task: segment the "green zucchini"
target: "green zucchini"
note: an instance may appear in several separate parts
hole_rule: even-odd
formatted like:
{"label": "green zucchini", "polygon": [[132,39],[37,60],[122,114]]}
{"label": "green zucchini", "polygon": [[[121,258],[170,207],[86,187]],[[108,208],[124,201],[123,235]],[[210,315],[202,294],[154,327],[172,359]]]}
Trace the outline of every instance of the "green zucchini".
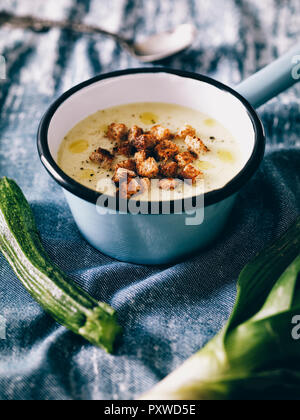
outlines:
{"label": "green zucchini", "polygon": [[0,182],[0,249],[24,286],[31,295],[40,305],[49,314],[59,323],[75,333],[80,335],[93,344],[102,347],[108,352],[112,352],[115,340],[121,330],[118,324],[115,310],[108,305],[97,301],[79,287],[71,280],[52,262],[42,246],[32,211],[20,188],[13,180],[2,178]]}

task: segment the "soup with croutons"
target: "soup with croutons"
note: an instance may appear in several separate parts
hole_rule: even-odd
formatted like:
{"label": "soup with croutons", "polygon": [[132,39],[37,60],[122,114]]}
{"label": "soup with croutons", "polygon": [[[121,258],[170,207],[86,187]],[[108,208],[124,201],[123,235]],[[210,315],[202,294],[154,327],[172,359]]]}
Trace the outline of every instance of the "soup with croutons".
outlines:
{"label": "soup with croutons", "polygon": [[88,188],[110,195],[118,195],[122,198],[135,198],[139,200],[158,200],[187,198],[202,192],[209,192],[223,187],[241,171],[243,166],[238,143],[228,130],[217,121],[195,110],[177,105],[161,103],[135,103],[99,111],[77,124],[62,140],[58,155],[58,164],[67,175]]}

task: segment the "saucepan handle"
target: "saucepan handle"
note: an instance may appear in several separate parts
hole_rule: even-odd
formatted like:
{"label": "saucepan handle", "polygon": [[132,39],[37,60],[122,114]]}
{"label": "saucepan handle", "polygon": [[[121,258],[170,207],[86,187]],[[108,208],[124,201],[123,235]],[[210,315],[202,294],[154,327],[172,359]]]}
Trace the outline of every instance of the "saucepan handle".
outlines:
{"label": "saucepan handle", "polygon": [[300,81],[300,42],[290,51],[277,60],[246,80],[236,87],[236,90],[243,96],[256,108],[257,108],[278,95],[295,84]]}

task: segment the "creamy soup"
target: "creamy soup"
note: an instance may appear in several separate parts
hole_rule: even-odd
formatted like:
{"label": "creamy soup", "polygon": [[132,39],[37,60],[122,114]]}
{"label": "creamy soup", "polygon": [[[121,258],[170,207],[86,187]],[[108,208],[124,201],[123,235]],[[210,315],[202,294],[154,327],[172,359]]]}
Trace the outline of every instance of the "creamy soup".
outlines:
{"label": "creamy soup", "polygon": [[[160,167],[166,163],[180,163],[178,155],[190,151],[193,155],[192,165],[197,175],[192,182],[179,181],[189,177],[182,176],[185,168],[178,166],[177,176],[165,176],[160,173],[156,176],[151,176],[151,187],[139,190],[133,197],[142,200],[161,200],[187,198],[199,193],[212,191],[223,187],[241,171],[243,166],[240,149],[237,141],[226,128],[217,121],[195,110],[176,105],[160,103],[139,103],[124,105],[99,111],[77,124],[62,140],[58,155],[58,164],[66,174],[88,188],[111,195],[115,195],[120,185],[113,181],[116,165],[127,160],[134,160],[137,149],[133,148],[132,156],[125,156],[119,153],[117,149],[126,139],[117,140],[108,135],[109,126],[113,123],[126,125],[128,129],[137,126],[147,133],[155,126],[164,127],[172,136],[167,140],[177,145],[179,151],[161,163],[154,149],[147,151],[146,159],[151,158],[151,162]],[[114,159],[104,165],[99,161],[91,160],[91,156],[100,148],[108,153]],[[180,135],[186,126],[193,130],[188,142],[185,135]],[[197,142],[203,146],[203,150],[195,152],[192,145]],[[178,182],[170,184],[170,178],[178,178]],[[168,180],[166,189],[163,180]],[[136,176],[141,177],[137,171]]]}

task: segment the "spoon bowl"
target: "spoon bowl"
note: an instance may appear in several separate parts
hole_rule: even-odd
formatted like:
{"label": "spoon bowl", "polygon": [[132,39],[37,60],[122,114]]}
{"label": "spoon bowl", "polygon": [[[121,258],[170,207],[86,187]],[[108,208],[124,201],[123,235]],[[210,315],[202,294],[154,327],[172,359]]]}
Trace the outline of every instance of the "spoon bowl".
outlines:
{"label": "spoon bowl", "polygon": [[173,30],[167,32],[154,35],[141,42],[131,44],[129,47],[138,60],[146,63],[159,61],[179,53],[191,46],[195,40],[197,32],[195,26],[192,24],[182,24]]}

